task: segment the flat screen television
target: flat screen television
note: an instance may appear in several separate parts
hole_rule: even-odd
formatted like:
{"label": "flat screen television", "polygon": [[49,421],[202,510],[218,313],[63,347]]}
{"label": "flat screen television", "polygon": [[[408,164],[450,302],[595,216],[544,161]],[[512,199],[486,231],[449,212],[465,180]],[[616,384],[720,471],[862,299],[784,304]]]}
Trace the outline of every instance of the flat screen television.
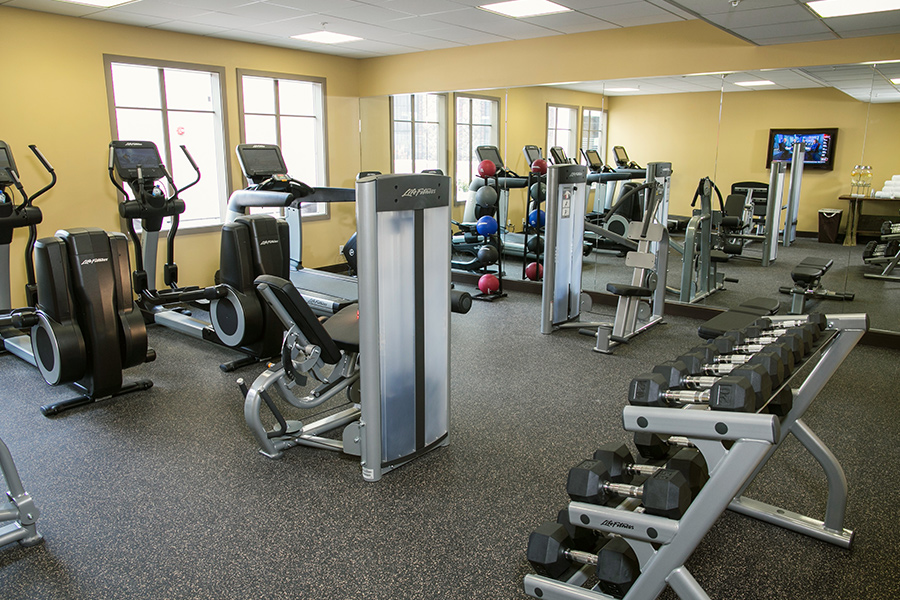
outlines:
{"label": "flat screen television", "polygon": [[770,129],[767,155],[766,168],[770,167],[772,160],[784,160],[791,161],[794,141],[802,140],[805,146],[804,167],[808,169],[833,170],[838,128],[816,128],[814,129]]}

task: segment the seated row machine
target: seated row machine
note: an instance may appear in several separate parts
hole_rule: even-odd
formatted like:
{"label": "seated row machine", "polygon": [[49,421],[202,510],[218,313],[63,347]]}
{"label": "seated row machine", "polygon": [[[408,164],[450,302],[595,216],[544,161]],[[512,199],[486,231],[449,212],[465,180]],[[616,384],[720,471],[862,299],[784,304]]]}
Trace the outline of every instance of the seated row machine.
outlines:
{"label": "seated row machine", "polygon": [[[300,444],[359,456],[364,480],[377,481],[382,474],[448,442],[449,410],[450,240],[448,230],[452,184],[449,177],[431,174],[369,176],[357,181],[358,260],[360,300],[320,324],[299,292],[284,278],[260,277],[255,281],[262,296],[288,330],[282,350],[282,361],[261,374],[249,387],[238,380],[245,397],[245,419],[265,456],[276,457],[289,448]],[[312,409],[346,392],[348,404],[327,409],[307,422],[287,421],[276,407],[272,392],[276,390],[290,404],[301,409]],[[263,424],[260,410],[264,403],[279,423],[271,430]],[[319,385],[304,396],[299,395],[311,376]],[[343,427],[341,441],[321,434]]]}

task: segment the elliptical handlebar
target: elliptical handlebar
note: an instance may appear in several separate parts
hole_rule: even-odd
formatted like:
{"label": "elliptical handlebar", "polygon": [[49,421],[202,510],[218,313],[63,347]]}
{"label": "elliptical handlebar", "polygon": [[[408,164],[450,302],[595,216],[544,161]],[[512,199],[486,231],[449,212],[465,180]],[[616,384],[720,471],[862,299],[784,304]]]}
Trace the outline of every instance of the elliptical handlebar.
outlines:
{"label": "elliptical handlebar", "polygon": [[194,170],[196,175],[195,180],[187,185],[179,189],[176,188],[164,165],[160,165],[166,173],[167,177],[172,184],[172,186],[175,191],[172,198],[176,198],[183,192],[197,184],[201,178],[201,172],[197,164],[187,149],[185,145],[181,144],[180,147],[185,156]]}
{"label": "elliptical handlebar", "polygon": [[27,205],[31,206],[34,200],[54,187],[57,182],[57,176],[53,168],[40,151],[35,144],[30,144],[28,147],[35,155],[44,168],[51,176],[51,181],[45,186],[27,199]]}

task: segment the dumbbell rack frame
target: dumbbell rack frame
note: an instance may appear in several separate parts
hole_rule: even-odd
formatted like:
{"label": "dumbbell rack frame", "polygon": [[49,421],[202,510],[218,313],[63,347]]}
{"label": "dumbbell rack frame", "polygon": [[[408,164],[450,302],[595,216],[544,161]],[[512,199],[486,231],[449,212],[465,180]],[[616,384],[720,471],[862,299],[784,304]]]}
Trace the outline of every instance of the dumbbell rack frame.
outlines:
{"label": "dumbbell rack frame", "polygon": [[[800,418],[868,329],[868,317],[864,314],[828,315],[828,327],[810,355],[780,387],[790,386],[806,366],[815,365],[794,393],[793,409],[780,421],[775,415],[720,412],[693,405],[678,409],[659,407],[626,406],[623,410],[623,427],[629,431],[641,431],[687,437],[702,453],[710,469],[710,477],[681,520],[675,520],[635,511],[640,501],[629,499],[614,507],[575,502],[568,504],[569,518],[573,524],[626,538],[641,563],[641,573],[623,600],[653,600],[669,585],[682,600],[709,600],[709,597],[684,564],[722,513],[729,509],[848,549],[852,542],[854,533],[843,526],[847,497],[847,481],[839,461]],[[827,479],[828,496],[824,522],[745,497],[744,492],[789,434],[793,435],[822,467]],[[583,567],[565,581],[529,574],[524,579],[525,593],[543,600],[598,600],[612,598],[597,590],[580,587],[589,577],[591,567]],[[773,325],[797,317],[772,317]]]}

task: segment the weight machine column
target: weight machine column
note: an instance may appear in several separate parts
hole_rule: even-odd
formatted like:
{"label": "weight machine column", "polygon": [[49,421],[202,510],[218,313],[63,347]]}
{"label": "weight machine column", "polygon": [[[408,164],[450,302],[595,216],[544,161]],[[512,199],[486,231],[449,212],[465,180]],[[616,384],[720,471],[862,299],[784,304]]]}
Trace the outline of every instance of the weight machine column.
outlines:
{"label": "weight machine column", "polygon": [[784,183],[787,161],[772,160],[770,170],[770,178],[766,208],[766,216],[764,237],[763,241],[762,266],[767,266],[777,258],[778,235],[784,188]]}
{"label": "weight machine column", "polygon": [[787,210],[785,221],[783,239],[782,243],[784,247],[788,247],[796,240],[796,229],[798,217],[801,188],[805,154],[805,144],[801,141],[796,141],[793,146],[793,150],[790,173],[791,177],[788,195]]}
{"label": "weight machine column", "polygon": [[544,234],[545,244],[541,323],[541,334],[551,334],[554,326],[577,318],[580,314],[585,207],[587,169],[584,165],[563,164],[548,167],[545,229]]}
{"label": "weight machine column", "polygon": [[361,393],[360,449],[364,480],[376,481],[386,472],[436,447],[447,443],[449,422],[450,230],[450,200],[452,189],[450,177],[430,174],[381,175],[357,181],[357,217],[358,233]]}

